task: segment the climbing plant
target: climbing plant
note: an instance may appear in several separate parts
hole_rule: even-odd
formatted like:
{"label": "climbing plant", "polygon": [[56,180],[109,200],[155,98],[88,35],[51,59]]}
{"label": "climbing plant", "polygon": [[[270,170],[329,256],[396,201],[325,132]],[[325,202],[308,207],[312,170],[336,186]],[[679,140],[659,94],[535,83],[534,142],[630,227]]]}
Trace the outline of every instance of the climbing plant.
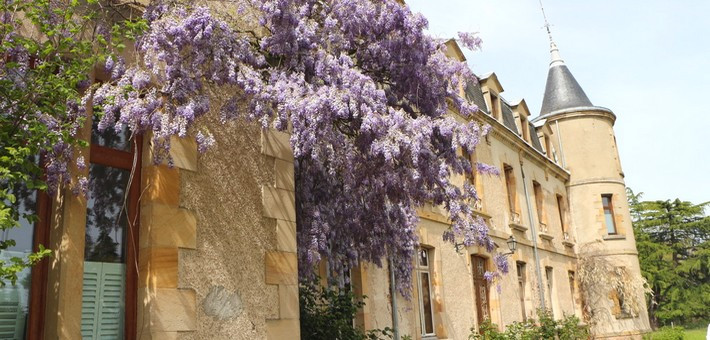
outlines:
{"label": "climbing plant", "polygon": [[[67,185],[78,193],[85,190],[87,182],[85,178],[73,178],[70,170],[73,163],[84,168],[83,158],[79,158],[74,162],[73,147],[87,145],[76,136],[86,117],[86,98],[81,95],[87,92],[95,66],[124,47],[124,43],[131,40],[146,27],[146,22],[139,16],[131,19],[129,11],[92,0],[82,1],[26,0],[1,0],[0,5],[0,230],[18,227],[21,219],[33,222],[37,220],[32,208],[31,190],[48,190],[53,193],[60,185]],[[14,257],[8,262],[0,261],[0,283],[16,283],[18,273],[48,255],[49,251],[40,246],[39,251],[24,258]],[[8,239],[0,242],[0,250],[16,245],[14,240]],[[114,18],[121,15],[129,17]]]}
{"label": "climbing plant", "polygon": [[[85,185],[85,178],[71,179],[67,165],[71,157],[74,133],[81,125],[87,104],[94,107],[99,130],[127,128],[132,134],[150,133],[156,161],[169,160],[170,137],[194,137],[202,153],[216,142],[200,118],[208,114],[218,115],[223,123],[241,118],[258,122],[262,127],[290,132],[295,161],[299,267],[302,278],[312,278],[314,265],[325,256],[334,274],[363,260],[380,264],[385,256],[393,259],[401,293],[409,294],[414,250],[418,243],[415,231],[418,220],[416,208],[428,203],[444,206],[453,225],[443,236],[447,241],[481,245],[493,253],[494,245],[484,221],[473,214],[472,201],[478,199],[473,186],[458,187],[451,176],[468,172],[496,173],[495,169],[484,164],[473,164],[461,154],[471,154],[488,129],[469,118],[478,113],[476,106],[462,98],[460,89],[477,80],[466,64],[448,57],[446,44],[425,34],[427,20],[398,1],[245,0],[220,3],[155,2],[143,10],[143,20],[128,20],[105,36],[100,29],[77,28],[73,31],[97,34],[99,44],[82,44],[75,52],[89,55],[73,73],[56,77],[71,80],[64,87],[67,94],[50,101],[61,104],[51,116],[64,125],[51,143],[34,133],[36,144],[61,146],[47,149],[48,161],[44,168],[49,189],[72,184],[79,192]],[[113,54],[109,41],[117,37],[135,38],[130,60]],[[458,41],[467,48],[478,49],[481,40],[473,34],[460,33]],[[102,83],[91,85],[86,82],[93,65],[108,75]],[[500,273],[508,270],[505,257],[495,256]],[[53,131],[51,121],[39,126],[46,131]],[[217,92],[227,100],[212,101]],[[95,17],[86,17],[86,23],[98,23]],[[457,112],[465,120],[457,120],[451,113]]]}

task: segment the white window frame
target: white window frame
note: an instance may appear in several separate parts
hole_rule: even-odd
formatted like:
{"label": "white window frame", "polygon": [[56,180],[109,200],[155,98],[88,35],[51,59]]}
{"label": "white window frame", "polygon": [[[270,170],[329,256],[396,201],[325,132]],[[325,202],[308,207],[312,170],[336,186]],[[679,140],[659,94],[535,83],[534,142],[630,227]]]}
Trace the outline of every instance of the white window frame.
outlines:
{"label": "white window frame", "polygon": [[[416,272],[417,282],[420,324],[420,334],[425,338],[435,337],[435,333],[436,327],[435,323],[433,303],[432,284],[431,264],[433,249],[431,248],[420,247],[417,251],[416,266]],[[425,314],[425,307],[423,299],[423,290],[421,276],[422,273],[426,273],[428,278],[428,291],[430,312],[432,329],[432,333],[427,333],[426,329]],[[423,251],[426,256],[426,265],[423,265],[420,260]]]}

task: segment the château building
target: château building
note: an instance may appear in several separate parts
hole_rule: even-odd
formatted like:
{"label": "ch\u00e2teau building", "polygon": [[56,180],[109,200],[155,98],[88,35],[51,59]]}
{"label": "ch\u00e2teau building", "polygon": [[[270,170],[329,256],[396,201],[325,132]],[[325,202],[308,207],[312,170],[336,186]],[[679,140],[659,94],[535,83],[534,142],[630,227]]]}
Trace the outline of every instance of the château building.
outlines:
{"label": "ch\u00e2teau building", "polygon": [[[299,322],[294,161],[287,133],[262,130],[258,125],[244,122],[222,125],[215,117],[206,123],[219,143],[208,153],[198,156],[195,140],[174,138],[170,153],[175,165],[153,164],[149,141],[110,131],[100,133],[88,122],[80,135],[92,145],[76,151],[86,159],[87,168],[72,170],[91,179],[88,199],[64,189],[51,197],[40,192],[19,195],[23,211],[35,211],[40,220],[5,232],[4,236],[18,242],[0,254],[4,258],[36,251],[40,243],[53,251],[53,256],[19,275],[18,284],[0,287],[0,338],[27,339],[300,339]],[[367,329],[391,327],[413,339],[464,339],[487,318],[501,327],[536,316],[537,308],[549,308],[555,317],[593,315],[598,322],[591,326],[596,338],[638,338],[650,329],[642,290],[620,286],[602,286],[587,292],[579,277],[582,261],[600,261],[612,269],[605,275],[626,279],[640,278],[638,259],[613,128],[616,116],[611,110],[593,105],[552,44],[552,57],[541,112],[534,116],[524,100],[514,103],[502,98],[503,86],[494,72],[480,77],[480,81],[463,89],[461,95],[476,103],[482,112],[473,118],[493,128],[471,158],[500,168],[500,177],[472,173],[454,180],[473,183],[482,199],[475,206],[477,214],[485,219],[501,252],[506,252],[511,237],[517,241],[516,251],[509,255],[510,273],[490,283],[482,275],[492,268],[491,254],[478,247],[455,246],[441,239],[450,224],[440,207],[426,205],[420,209],[419,244],[411,300],[392,292],[389,268],[364,263],[351,270],[352,287],[357,293],[369,296],[354,323]],[[449,41],[449,57],[465,60],[454,41]],[[96,74],[97,82],[108,75]]]}
{"label": "ch\u00e2teau building", "polygon": [[[450,227],[446,213],[438,207],[428,206],[420,209],[419,239],[420,245],[414,280],[414,295],[411,301],[398,296],[393,300],[390,287],[391,281],[387,269],[364,264],[356,269],[353,278],[358,293],[368,296],[367,303],[357,321],[366,329],[396,326],[399,335],[409,335],[414,339],[467,339],[471,328],[489,319],[501,328],[510,323],[537,317],[537,308],[549,309],[556,319],[569,315],[592,320],[590,327],[594,337],[620,339],[639,338],[650,329],[643,290],[639,284],[641,276],[621,166],[613,129],[616,116],[610,109],[593,105],[560,56],[556,43],[551,42],[551,61],[540,114],[533,117],[524,99],[511,104],[502,97],[503,87],[495,73],[480,76],[478,84],[470,84],[463,93],[482,110],[476,119],[493,127],[471,159],[500,168],[500,177],[474,174],[459,177],[459,182],[472,181],[481,197],[475,209],[487,222],[499,252],[506,252],[511,235],[517,242],[517,249],[509,255],[510,273],[493,282],[484,279],[484,272],[494,269],[490,253],[480,247],[455,247],[442,240],[442,233]],[[595,277],[599,272],[589,274],[594,284],[587,285],[580,283],[580,271],[589,270],[586,266],[603,264],[610,281],[627,280],[625,285],[603,284],[607,278]],[[450,57],[466,60],[454,41],[448,41]]]}

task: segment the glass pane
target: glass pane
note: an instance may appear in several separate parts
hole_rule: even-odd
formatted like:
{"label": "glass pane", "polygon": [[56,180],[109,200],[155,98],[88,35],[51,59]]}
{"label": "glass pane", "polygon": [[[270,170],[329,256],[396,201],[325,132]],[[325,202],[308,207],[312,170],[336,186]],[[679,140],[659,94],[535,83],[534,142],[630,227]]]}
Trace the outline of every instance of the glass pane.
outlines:
{"label": "glass pane", "polygon": [[422,320],[422,323],[424,334],[433,334],[433,320],[431,300],[431,296],[429,278],[429,273],[421,273],[421,288],[422,304],[421,308],[423,309],[422,313],[424,320]]}
{"label": "glass pane", "polygon": [[91,143],[94,144],[115,149],[127,151],[131,151],[130,132],[125,126],[120,132],[116,132],[113,127],[109,127],[101,132],[98,129],[98,119],[94,119],[92,127],[92,134]]}
{"label": "glass pane", "polygon": [[605,221],[607,229],[608,234],[615,234],[616,232],[614,224],[613,216],[611,212],[609,211],[605,211]]}
{"label": "glass pane", "polygon": [[428,266],[428,250],[424,249],[422,249],[418,252],[420,253],[419,260],[419,265],[424,267]]}
{"label": "glass pane", "polygon": [[[31,286],[31,271],[28,267],[18,273],[18,279],[15,285],[10,282],[6,282],[4,287],[0,287],[0,322],[4,325],[0,330],[0,338],[24,339],[26,335],[27,320],[29,311],[29,293]],[[20,188],[13,191],[16,198],[16,204],[20,212],[19,227],[4,230],[0,235],[3,241],[11,239],[16,241],[16,245],[0,251],[0,260],[9,263],[13,257],[25,258],[32,251],[34,224],[22,216],[36,214],[37,191]]]}
{"label": "glass pane", "polygon": [[91,163],[89,173],[90,177],[89,198],[87,204],[87,216],[85,252],[85,260],[97,262],[125,263],[125,248],[124,243],[127,226],[126,209],[122,209],[130,172],[129,171]]}
{"label": "glass pane", "polygon": [[610,197],[608,196],[602,196],[603,206],[606,210],[607,209],[610,207]]}

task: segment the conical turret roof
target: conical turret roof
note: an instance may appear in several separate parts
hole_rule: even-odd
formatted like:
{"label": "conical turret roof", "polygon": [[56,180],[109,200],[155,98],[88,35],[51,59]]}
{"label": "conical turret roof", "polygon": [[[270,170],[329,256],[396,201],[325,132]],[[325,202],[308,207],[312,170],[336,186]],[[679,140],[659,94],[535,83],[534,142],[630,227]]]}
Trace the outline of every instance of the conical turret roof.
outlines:
{"label": "conical turret roof", "polygon": [[545,92],[541,108],[540,116],[544,116],[548,114],[562,110],[567,110],[577,108],[592,107],[593,105],[562,59],[560,56],[559,51],[555,43],[551,41],[551,61],[546,84]]}

